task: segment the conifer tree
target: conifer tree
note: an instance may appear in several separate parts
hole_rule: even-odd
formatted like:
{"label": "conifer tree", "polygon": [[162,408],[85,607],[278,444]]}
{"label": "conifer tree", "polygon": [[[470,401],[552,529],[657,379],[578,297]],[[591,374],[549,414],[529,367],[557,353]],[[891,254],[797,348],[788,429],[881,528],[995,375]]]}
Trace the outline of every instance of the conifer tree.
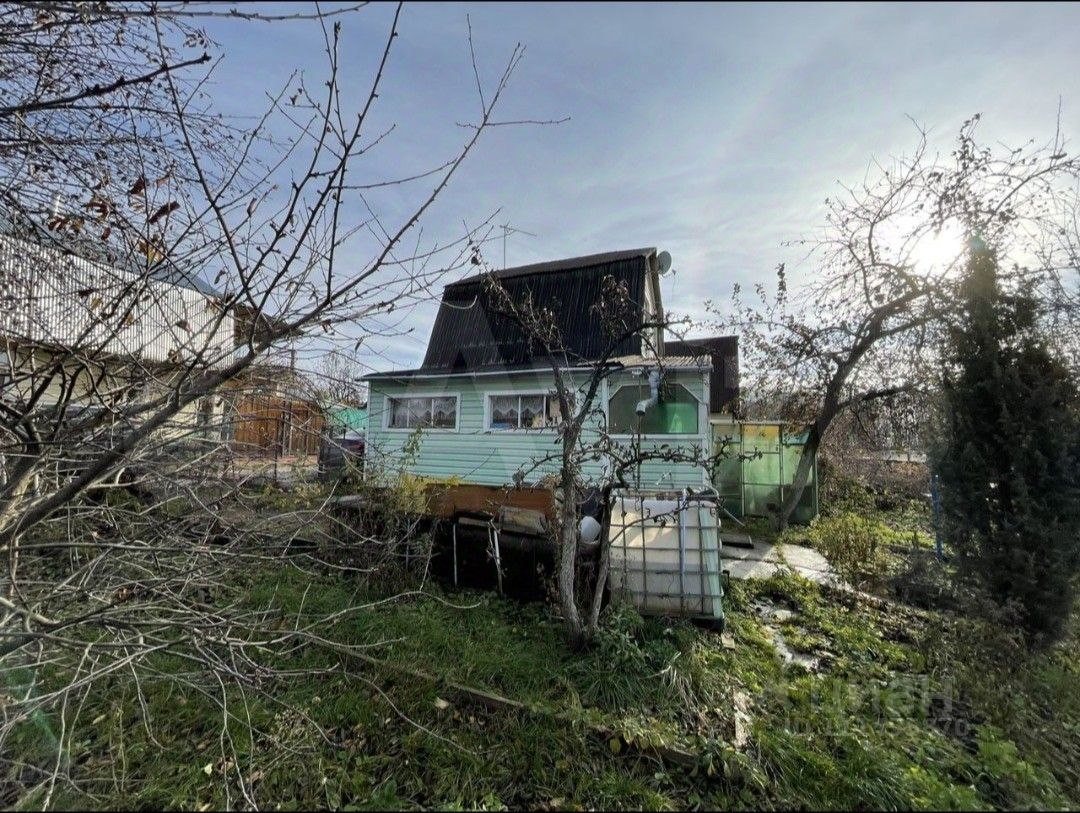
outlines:
{"label": "conifer tree", "polygon": [[940,421],[931,463],[941,482],[943,532],[956,553],[961,575],[979,585],[999,604],[1014,606],[1031,644],[1046,643],[1060,636],[1073,604],[1076,578],[1080,565],[1080,416],[1076,384],[1039,333],[1037,301],[1026,292],[1007,293],[999,283],[997,253],[976,238],[971,241],[970,255],[961,287],[961,317],[951,331],[943,385]]}

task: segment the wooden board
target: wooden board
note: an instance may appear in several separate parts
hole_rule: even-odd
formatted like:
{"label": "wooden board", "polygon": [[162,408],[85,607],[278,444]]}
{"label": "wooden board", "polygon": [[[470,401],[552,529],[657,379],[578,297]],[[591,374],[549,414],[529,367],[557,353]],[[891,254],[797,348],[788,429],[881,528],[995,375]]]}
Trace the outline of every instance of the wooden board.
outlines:
{"label": "wooden board", "polygon": [[550,490],[536,487],[511,488],[470,484],[463,484],[448,486],[432,484],[429,488],[428,514],[438,518],[449,519],[462,512],[466,513],[496,515],[502,506],[539,512],[553,522],[555,516],[553,495]]}

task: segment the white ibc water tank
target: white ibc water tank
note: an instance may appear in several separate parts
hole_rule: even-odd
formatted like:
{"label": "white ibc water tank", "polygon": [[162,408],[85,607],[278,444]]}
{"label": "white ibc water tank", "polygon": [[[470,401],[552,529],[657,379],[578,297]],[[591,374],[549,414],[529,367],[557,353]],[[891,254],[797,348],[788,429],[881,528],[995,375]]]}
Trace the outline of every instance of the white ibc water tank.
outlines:
{"label": "white ibc water tank", "polygon": [[710,498],[684,495],[676,499],[666,499],[636,491],[614,492],[610,526],[610,581],[612,592],[629,601],[643,614],[664,615],[683,615],[723,621],[719,523],[719,514],[716,501]]}

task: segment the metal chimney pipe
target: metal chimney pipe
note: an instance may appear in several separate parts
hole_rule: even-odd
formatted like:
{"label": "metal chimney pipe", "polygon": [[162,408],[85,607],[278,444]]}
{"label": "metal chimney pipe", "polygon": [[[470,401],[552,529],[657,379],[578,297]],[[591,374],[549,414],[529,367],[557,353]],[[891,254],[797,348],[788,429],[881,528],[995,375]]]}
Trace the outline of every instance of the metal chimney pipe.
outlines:
{"label": "metal chimney pipe", "polygon": [[655,369],[649,371],[649,377],[650,397],[639,402],[635,409],[636,414],[640,416],[644,415],[648,409],[658,404],[660,379],[660,371]]}

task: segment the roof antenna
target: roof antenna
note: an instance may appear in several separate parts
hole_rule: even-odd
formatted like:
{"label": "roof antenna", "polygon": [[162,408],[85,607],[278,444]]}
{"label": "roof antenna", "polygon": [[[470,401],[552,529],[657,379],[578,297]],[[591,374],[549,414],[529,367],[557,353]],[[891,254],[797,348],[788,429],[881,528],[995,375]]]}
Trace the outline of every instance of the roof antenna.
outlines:
{"label": "roof antenna", "polygon": [[507,223],[499,226],[503,231],[502,239],[503,257],[502,269],[505,270],[507,267],[506,249],[507,241],[507,236],[512,233],[517,234],[522,234],[536,237],[537,235],[511,226]]}

